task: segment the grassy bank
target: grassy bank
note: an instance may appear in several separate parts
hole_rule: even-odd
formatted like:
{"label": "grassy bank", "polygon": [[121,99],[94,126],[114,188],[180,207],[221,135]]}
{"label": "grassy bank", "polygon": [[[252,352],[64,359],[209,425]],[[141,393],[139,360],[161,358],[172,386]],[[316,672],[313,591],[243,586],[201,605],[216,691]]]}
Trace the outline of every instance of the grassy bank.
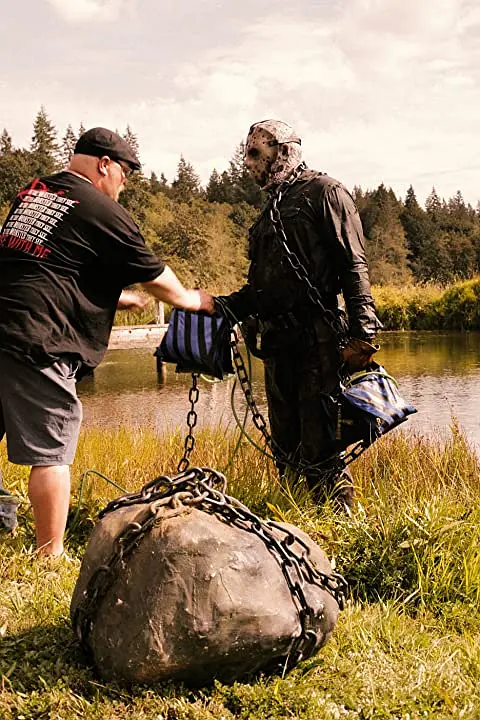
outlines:
{"label": "grassy bank", "polygon": [[[281,489],[270,465],[249,446],[241,447],[228,468],[229,491],[257,512],[292,522],[310,533],[326,551],[350,583],[350,598],[332,639],[316,658],[306,662],[285,678],[264,677],[255,682],[208,688],[193,693],[178,685],[129,688],[102,684],[83,660],[71,632],[68,617],[70,595],[75,582],[84,545],[98,508],[119,492],[93,473],[86,478],[82,506],[77,513],[79,482],[86,468],[94,468],[131,491],[161,472],[173,473],[184,439],[175,434],[159,439],[148,431],[84,431],[73,471],[74,485],[68,544],[75,561],[51,566],[35,560],[31,550],[33,535],[29,506],[22,504],[17,537],[3,537],[0,546],[0,717],[9,720],[52,718],[191,720],[246,718],[254,720],[293,718],[316,720],[320,718],[480,718],[480,477],[478,460],[454,425],[449,440],[444,443],[398,432],[382,440],[353,465],[358,505],[352,517],[336,517],[329,507],[318,509],[303,488]],[[229,463],[236,439],[219,430],[199,433],[193,461],[223,470]],[[26,470],[7,465],[3,448],[0,461],[7,487],[24,496],[26,492]]]}
{"label": "grassy bank", "polygon": [[408,286],[404,288],[397,288],[385,286],[379,286],[372,288],[378,313],[381,320],[386,330],[480,330],[480,277],[470,280],[461,281],[445,288],[433,285],[417,286]]}
{"label": "grassy bank", "polygon": [[[480,276],[471,280],[460,281],[447,287],[432,285],[412,285],[401,288],[390,286],[374,286],[372,290],[379,317],[384,325],[384,330],[480,330]],[[155,312],[153,301],[150,306],[140,313],[125,311],[117,313],[115,323],[121,325],[145,324],[154,322]]]}

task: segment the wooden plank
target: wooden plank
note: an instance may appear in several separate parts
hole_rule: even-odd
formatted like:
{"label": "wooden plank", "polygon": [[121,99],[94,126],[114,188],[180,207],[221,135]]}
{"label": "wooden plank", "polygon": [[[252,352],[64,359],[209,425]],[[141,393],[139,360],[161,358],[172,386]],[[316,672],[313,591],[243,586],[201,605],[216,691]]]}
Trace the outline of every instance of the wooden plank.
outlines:
{"label": "wooden plank", "polygon": [[148,348],[155,349],[160,342],[164,335],[168,326],[164,324],[163,325],[151,324],[149,325],[123,326],[114,326],[110,338],[108,349],[123,349]]}

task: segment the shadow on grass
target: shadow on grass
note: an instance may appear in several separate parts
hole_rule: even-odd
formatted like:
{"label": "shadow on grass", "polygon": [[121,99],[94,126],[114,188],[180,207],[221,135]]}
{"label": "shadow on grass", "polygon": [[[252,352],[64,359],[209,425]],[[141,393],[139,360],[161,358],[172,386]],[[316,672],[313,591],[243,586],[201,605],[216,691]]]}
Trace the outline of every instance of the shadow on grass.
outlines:
{"label": "shadow on grass", "polygon": [[75,687],[87,686],[90,681],[95,680],[94,670],[85,665],[85,658],[73,635],[72,628],[66,623],[58,625],[53,624],[34,627],[22,632],[5,636],[0,646],[0,674],[7,678],[10,689],[16,692],[31,692],[37,690],[44,690],[46,685],[53,685],[61,678]]}
{"label": "shadow on grass", "polygon": [[69,624],[56,624],[35,627],[19,633],[6,636],[0,645],[0,681],[5,689],[14,694],[44,693],[55,689],[77,694],[89,701],[96,699],[101,695],[102,700],[121,700],[126,703],[153,691],[165,699],[182,697],[186,700],[193,702],[200,697],[208,696],[214,687],[214,679],[209,687],[190,687],[179,681],[169,681],[148,685],[119,684],[115,682],[102,680],[77,641]]}

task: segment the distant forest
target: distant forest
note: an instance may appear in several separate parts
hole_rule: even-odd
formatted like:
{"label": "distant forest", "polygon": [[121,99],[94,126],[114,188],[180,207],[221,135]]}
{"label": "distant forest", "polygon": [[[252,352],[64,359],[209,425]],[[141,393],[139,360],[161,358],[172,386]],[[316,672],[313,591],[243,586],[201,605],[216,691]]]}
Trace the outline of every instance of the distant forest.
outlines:
{"label": "distant forest", "polygon": [[[215,292],[229,292],[243,283],[247,266],[247,233],[265,198],[243,166],[243,144],[235,149],[227,170],[213,169],[206,187],[202,187],[194,167],[181,155],[175,178],[170,185],[163,173],[134,174],[120,200],[139,225],[148,245],[178,273],[185,283],[207,287]],[[433,187],[423,208],[417,201],[414,189],[411,185],[404,199],[397,198],[393,190],[381,184],[376,190],[365,190],[356,186],[352,191],[362,219],[372,282],[378,285],[402,285],[431,282],[446,284],[459,279],[468,279],[480,273],[480,205],[475,208],[465,203],[460,190],[449,200],[441,199]],[[15,147],[8,129],[3,129],[0,139],[0,221],[4,220],[15,194],[34,177],[56,172],[69,162],[77,139],[86,129],[81,125],[76,132],[69,124],[63,138],[59,138],[56,128],[42,106],[34,120],[30,149]],[[123,135],[141,158],[137,135],[128,125]]]}

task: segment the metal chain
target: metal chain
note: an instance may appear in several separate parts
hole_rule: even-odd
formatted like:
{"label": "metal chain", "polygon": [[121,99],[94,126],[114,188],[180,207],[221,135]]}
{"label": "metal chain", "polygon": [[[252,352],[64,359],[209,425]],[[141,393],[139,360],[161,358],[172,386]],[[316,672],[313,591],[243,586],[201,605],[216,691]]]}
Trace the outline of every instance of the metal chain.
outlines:
{"label": "metal chain", "polygon": [[[347,585],[343,577],[337,573],[326,574],[316,569],[309,559],[310,548],[303,540],[291,531],[272,521],[262,520],[234,497],[226,495],[226,477],[213,469],[193,467],[174,477],[160,476],[143,487],[139,492],[128,494],[109,503],[99,515],[99,519],[119,508],[142,504],[148,505],[141,522],[130,522],[116,539],[113,551],[107,563],[96,570],[89,581],[74,615],[73,624],[84,650],[89,650],[88,639],[94,625],[100,604],[124,567],[126,562],[148,532],[165,519],[190,511],[194,507],[217,515],[230,525],[254,534],[261,539],[280,565],[300,619],[300,634],[296,637],[288,654],[286,665],[288,671],[299,662],[311,656],[317,643],[314,622],[318,615],[308,603],[304,590],[306,583],[322,588],[334,598],[340,609],[344,608]],[[295,542],[301,547],[297,553],[293,548]]]}
{"label": "metal chain", "polygon": [[285,193],[298,179],[306,167],[303,163],[296,168],[292,175],[278,187],[271,200],[271,204],[269,214],[277,238],[285,252],[287,260],[298,279],[306,285],[308,298],[318,307],[325,321],[332,331],[337,341],[340,352],[344,348],[348,341],[348,337],[340,326],[337,316],[333,311],[325,307],[322,300],[322,296],[318,288],[313,285],[310,280],[306,269],[301,262],[297,254],[292,251],[288,246],[288,242],[280,212],[279,205]]}
{"label": "metal chain", "polygon": [[195,406],[199,398],[199,390],[198,385],[199,373],[192,373],[192,385],[189,392],[190,409],[187,415],[187,420],[188,432],[184,441],[184,453],[177,467],[177,472],[182,472],[186,470],[190,463],[190,457],[195,445],[195,438],[193,432],[193,430],[197,423],[198,417]]}
{"label": "metal chain", "polygon": [[239,341],[236,329],[232,325],[230,345],[236,373],[248,407],[251,413],[254,424],[261,433],[269,449],[276,460],[290,467],[294,472],[303,475],[313,472],[320,472],[334,470],[339,476],[348,463],[344,461],[344,454],[335,454],[313,465],[304,461],[293,462],[291,458],[285,455],[280,447],[275,444],[271,435],[268,430],[267,422],[259,410],[255,400],[252,387],[244,361],[238,347]]}
{"label": "metal chain", "polygon": [[231,326],[231,337],[230,346],[232,351],[232,355],[237,376],[247,404],[250,410],[254,424],[261,433],[270,449],[273,443],[272,438],[267,428],[267,424],[263,416],[256,405],[250,380],[242,357],[238,348],[239,341],[235,327]]}

